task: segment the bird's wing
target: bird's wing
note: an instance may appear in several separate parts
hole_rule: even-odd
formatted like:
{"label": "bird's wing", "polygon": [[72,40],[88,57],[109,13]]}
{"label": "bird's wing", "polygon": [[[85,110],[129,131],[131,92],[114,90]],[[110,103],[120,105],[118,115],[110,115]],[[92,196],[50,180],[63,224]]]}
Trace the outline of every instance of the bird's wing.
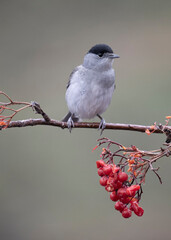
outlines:
{"label": "bird's wing", "polygon": [[74,74],[78,71],[79,67],[79,66],[75,68],[72,72],[69,77],[69,81],[68,81],[66,89],[68,89],[71,83],[71,80]]}

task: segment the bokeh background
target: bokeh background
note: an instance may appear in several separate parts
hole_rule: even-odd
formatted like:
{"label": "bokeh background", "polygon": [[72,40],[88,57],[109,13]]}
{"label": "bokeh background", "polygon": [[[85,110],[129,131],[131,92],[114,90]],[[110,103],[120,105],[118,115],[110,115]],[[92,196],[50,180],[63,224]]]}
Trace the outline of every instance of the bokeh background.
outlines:
{"label": "bokeh background", "polygon": [[[144,124],[165,123],[165,115],[170,115],[171,63],[171,0],[161,0],[119,0],[70,1],[62,0],[14,0],[0,0],[0,90],[4,91],[14,99],[22,101],[37,101],[51,118],[60,120],[66,114],[65,91],[69,75],[75,66],[82,62],[84,54],[96,43],[108,43],[120,57],[114,64],[116,75],[116,89],[110,106],[103,116],[107,122],[114,122]],[[70,135],[69,130],[43,126],[38,126],[19,129],[8,129],[1,132],[0,141],[0,240],[48,240],[113,239],[145,239],[166,240],[170,239],[171,206],[170,179],[171,164],[169,158],[163,158],[155,165],[160,167],[159,173],[163,181],[163,186],[152,172],[148,174],[145,185],[141,205],[146,211],[141,219],[134,215],[131,219],[123,219],[119,213],[115,211],[113,202],[109,200],[109,196],[99,184],[99,178],[96,172],[96,161],[99,157],[100,149],[92,153],[92,149],[96,144],[99,134],[98,130],[82,129],[74,129]],[[166,139],[163,135],[155,135],[148,136],[142,133],[106,130],[103,135],[128,146],[134,143],[137,147],[149,150],[159,148]],[[40,116],[34,114],[30,108],[24,112],[19,114],[15,119],[35,118]]]}

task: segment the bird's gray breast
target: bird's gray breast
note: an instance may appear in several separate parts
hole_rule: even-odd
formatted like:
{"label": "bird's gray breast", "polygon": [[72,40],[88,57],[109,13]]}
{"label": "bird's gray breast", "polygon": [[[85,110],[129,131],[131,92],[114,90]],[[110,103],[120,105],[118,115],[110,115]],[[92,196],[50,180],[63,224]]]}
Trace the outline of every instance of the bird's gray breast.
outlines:
{"label": "bird's gray breast", "polygon": [[72,74],[70,81],[66,94],[66,98],[69,109],[74,114],[80,118],[85,119],[89,119],[93,118],[98,114],[102,114],[107,108],[111,101],[112,96],[114,89],[114,85],[115,79],[114,70],[112,69],[104,72],[94,71],[90,69],[86,69],[81,66]]}

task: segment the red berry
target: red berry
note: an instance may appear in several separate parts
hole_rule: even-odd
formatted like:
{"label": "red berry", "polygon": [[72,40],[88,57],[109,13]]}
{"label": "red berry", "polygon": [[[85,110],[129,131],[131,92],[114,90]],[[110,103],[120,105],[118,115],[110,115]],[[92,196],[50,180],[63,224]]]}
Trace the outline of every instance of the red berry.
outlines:
{"label": "red berry", "polygon": [[126,205],[119,201],[118,200],[115,204],[115,209],[121,212],[123,211],[126,206]]}
{"label": "red berry", "polygon": [[122,210],[122,215],[124,218],[128,218],[131,217],[132,213],[131,210],[126,207],[125,207],[123,211]]}
{"label": "red berry", "polygon": [[112,170],[114,174],[115,173],[118,173],[121,169],[115,165],[114,165]]}
{"label": "red berry", "polygon": [[134,213],[138,216],[142,216],[144,212],[144,210],[140,207],[139,206],[137,202],[135,201],[131,203],[130,209],[134,211]]}
{"label": "red berry", "polygon": [[117,186],[117,189],[120,189],[122,186],[122,182],[118,181],[116,182]]}
{"label": "red berry", "polygon": [[144,214],[144,210],[140,207],[139,206],[138,211],[136,214],[138,216],[142,216]]}
{"label": "red berry", "polygon": [[101,159],[96,161],[97,168],[99,168],[105,166],[107,164]]}
{"label": "red berry", "polygon": [[118,199],[116,192],[117,191],[114,191],[110,193],[110,199],[113,201],[117,201]]}
{"label": "red berry", "polygon": [[120,197],[120,201],[125,204],[129,204],[130,202],[130,198],[129,197],[123,198],[125,197],[121,198]]}
{"label": "red berry", "polygon": [[103,170],[105,175],[109,175],[112,171],[112,169],[111,165],[107,165],[103,167]]}
{"label": "red berry", "polygon": [[115,190],[113,186],[111,185],[106,185],[105,187],[106,191],[111,192],[113,192]]}
{"label": "red berry", "polygon": [[113,177],[109,177],[107,183],[107,184],[114,185],[115,183],[115,181]]}
{"label": "red berry", "polygon": [[107,180],[109,179],[105,176],[102,176],[99,181],[100,183],[100,185],[105,186],[107,185]]}
{"label": "red berry", "polygon": [[135,201],[131,202],[131,204],[130,209],[134,211],[135,214],[139,213],[138,212],[138,210],[139,206],[137,201]]}
{"label": "red berry", "polygon": [[115,179],[115,175],[114,177],[109,177],[107,184],[109,184],[113,186],[114,188],[114,190],[116,190],[122,187],[122,183],[120,181],[116,181]]}
{"label": "red berry", "polygon": [[116,173],[114,173],[113,176],[115,182],[118,181],[118,174]]}
{"label": "red berry", "polygon": [[98,169],[98,175],[100,176],[104,176],[104,173],[102,167],[101,167],[99,168]]}
{"label": "red berry", "polygon": [[137,190],[138,191],[140,189],[140,185],[131,185],[131,186],[127,188],[127,195],[132,196],[132,198],[135,194]]}
{"label": "red berry", "polygon": [[117,183],[114,183],[113,185],[115,191],[116,189],[117,191],[118,187]]}
{"label": "red berry", "polygon": [[127,192],[126,188],[119,188],[117,192],[117,195],[119,199],[122,198],[126,198],[127,196]]}
{"label": "red berry", "polygon": [[128,177],[128,175],[124,172],[119,172],[118,175],[118,180],[122,182],[127,181]]}

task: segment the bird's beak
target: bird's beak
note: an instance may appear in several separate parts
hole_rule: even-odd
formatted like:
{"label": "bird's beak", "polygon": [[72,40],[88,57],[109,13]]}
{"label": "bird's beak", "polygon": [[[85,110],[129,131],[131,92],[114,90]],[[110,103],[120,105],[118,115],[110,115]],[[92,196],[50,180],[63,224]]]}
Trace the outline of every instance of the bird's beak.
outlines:
{"label": "bird's beak", "polygon": [[116,58],[120,58],[120,56],[116,54],[111,54],[111,53],[107,56],[112,59]]}

